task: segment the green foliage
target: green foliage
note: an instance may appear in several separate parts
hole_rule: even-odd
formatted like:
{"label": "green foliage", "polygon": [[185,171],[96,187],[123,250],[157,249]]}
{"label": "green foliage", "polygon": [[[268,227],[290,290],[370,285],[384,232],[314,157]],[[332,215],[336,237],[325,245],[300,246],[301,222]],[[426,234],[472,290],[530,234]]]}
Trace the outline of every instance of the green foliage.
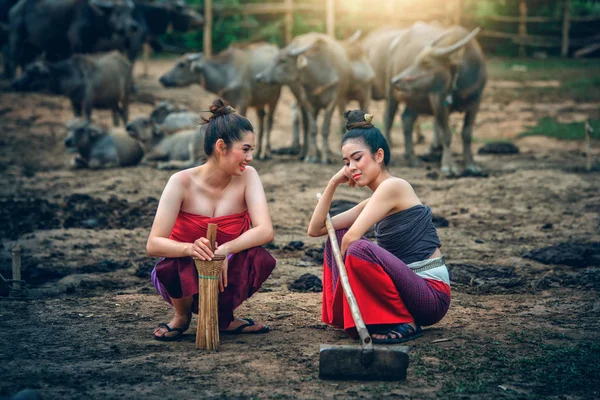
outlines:
{"label": "green foliage", "polygon": [[[584,122],[560,123],[549,117],[543,117],[538,122],[536,126],[532,126],[526,131],[520,134],[519,137],[541,135],[562,140],[585,140]],[[595,139],[600,139],[600,120],[591,120],[591,124],[593,129],[592,138]]]}

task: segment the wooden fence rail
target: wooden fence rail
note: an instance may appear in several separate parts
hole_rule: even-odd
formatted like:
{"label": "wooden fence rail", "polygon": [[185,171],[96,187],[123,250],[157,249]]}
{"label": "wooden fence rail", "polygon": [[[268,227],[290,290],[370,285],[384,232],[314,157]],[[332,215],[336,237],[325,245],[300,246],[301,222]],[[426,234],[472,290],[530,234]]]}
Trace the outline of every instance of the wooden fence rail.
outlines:
{"label": "wooden fence rail", "polygon": [[[325,24],[325,30],[328,35],[335,36],[336,20],[342,20],[346,23],[356,21],[362,23],[366,21],[376,24],[437,20],[446,24],[458,24],[475,21],[476,17],[464,13],[464,0],[447,0],[444,7],[435,9],[431,12],[398,10],[394,6],[394,0],[378,1],[376,6],[364,7],[358,11],[345,7],[336,7],[342,0],[326,0],[320,3],[304,3],[299,0],[284,0],[280,2],[257,4],[258,3],[244,4],[233,7],[213,4],[212,0],[204,0],[204,14],[206,21],[204,28],[204,53],[212,54],[212,21],[214,16],[225,17],[236,15],[282,15],[282,25],[286,44],[291,42],[295,13],[316,16],[309,20],[314,22],[318,15]],[[519,16],[489,15],[476,20],[519,24],[515,33],[484,29],[480,35],[486,37],[509,39],[519,46],[519,55],[526,56],[526,47],[560,48],[562,57],[567,57],[571,48],[578,46],[586,46],[593,51],[598,45],[598,37],[571,39],[570,34],[572,23],[600,22],[600,16],[570,16],[570,0],[563,0],[562,18],[537,16],[530,16],[526,0],[519,0]],[[562,27],[561,36],[530,35],[527,29],[528,24],[551,24],[560,23]],[[585,48],[579,50],[574,54],[586,54]]]}

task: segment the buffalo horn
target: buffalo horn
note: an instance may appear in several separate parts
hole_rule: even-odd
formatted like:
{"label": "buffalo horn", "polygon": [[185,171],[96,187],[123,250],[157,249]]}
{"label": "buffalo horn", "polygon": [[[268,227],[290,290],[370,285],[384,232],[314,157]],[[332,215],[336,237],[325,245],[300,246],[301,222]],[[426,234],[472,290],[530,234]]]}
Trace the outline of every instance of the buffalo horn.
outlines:
{"label": "buffalo horn", "polygon": [[441,48],[433,48],[431,54],[435,57],[441,57],[446,56],[466,45],[473,37],[479,33],[481,29],[477,27],[464,38],[461,40],[449,46]]}

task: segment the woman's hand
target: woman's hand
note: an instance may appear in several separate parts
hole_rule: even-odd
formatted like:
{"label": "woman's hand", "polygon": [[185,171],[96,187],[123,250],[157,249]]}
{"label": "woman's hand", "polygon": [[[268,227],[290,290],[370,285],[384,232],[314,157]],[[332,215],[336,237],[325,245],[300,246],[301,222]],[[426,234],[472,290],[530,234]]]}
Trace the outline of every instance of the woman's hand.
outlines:
{"label": "woman's hand", "polygon": [[202,260],[211,260],[214,255],[211,249],[209,240],[205,238],[198,238],[195,242],[191,243],[188,249],[188,256]]}
{"label": "woman's hand", "polygon": [[334,184],[339,185],[344,183],[348,183],[350,187],[355,187],[356,183],[352,178],[347,166],[343,166],[331,179],[331,180]]}
{"label": "woman's hand", "polygon": [[219,278],[219,291],[222,292],[224,291],[228,284],[228,260],[230,253],[225,246],[218,247],[218,243],[215,243],[215,254],[219,254],[225,257],[221,268],[221,272]]}

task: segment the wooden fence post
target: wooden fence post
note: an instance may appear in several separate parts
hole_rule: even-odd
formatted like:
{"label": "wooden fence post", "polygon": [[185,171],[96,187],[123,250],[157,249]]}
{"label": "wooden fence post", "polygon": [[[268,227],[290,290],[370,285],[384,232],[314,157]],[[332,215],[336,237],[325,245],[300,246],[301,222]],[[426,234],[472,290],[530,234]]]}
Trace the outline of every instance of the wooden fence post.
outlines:
{"label": "wooden fence post", "polygon": [[569,46],[569,42],[570,20],[570,0],[564,0],[563,22],[562,27],[562,36],[561,57],[568,57]]}
{"label": "wooden fence post", "polygon": [[462,0],[456,0],[455,5],[454,24],[457,25],[461,25],[462,19],[462,14],[464,7],[464,1]]}
{"label": "wooden fence post", "polygon": [[285,45],[289,44],[292,40],[292,34],[294,17],[293,13],[294,11],[294,7],[293,0],[283,0],[286,7],[285,16]]}
{"label": "wooden fence post", "polygon": [[204,17],[205,21],[204,26],[204,35],[203,52],[205,56],[210,57],[212,54],[212,25],[213,21],[212,6],[212,0],[204,0]]}
{"label": "wooden fence post", "polygon": [[526,55],[524,43],[527,35],[527,28],[526,23],[528,11],[527,7],[526,0],[520,0],[519,9],[520,16],[519,17],[519,36],[520,40],[519,51],[519,56],[523,57]]}
{"label": "wooden fence post", "polygon": [[335,38],[335,0],[327,0],[326,11],[326,33],[330,36],[334,38]]}

